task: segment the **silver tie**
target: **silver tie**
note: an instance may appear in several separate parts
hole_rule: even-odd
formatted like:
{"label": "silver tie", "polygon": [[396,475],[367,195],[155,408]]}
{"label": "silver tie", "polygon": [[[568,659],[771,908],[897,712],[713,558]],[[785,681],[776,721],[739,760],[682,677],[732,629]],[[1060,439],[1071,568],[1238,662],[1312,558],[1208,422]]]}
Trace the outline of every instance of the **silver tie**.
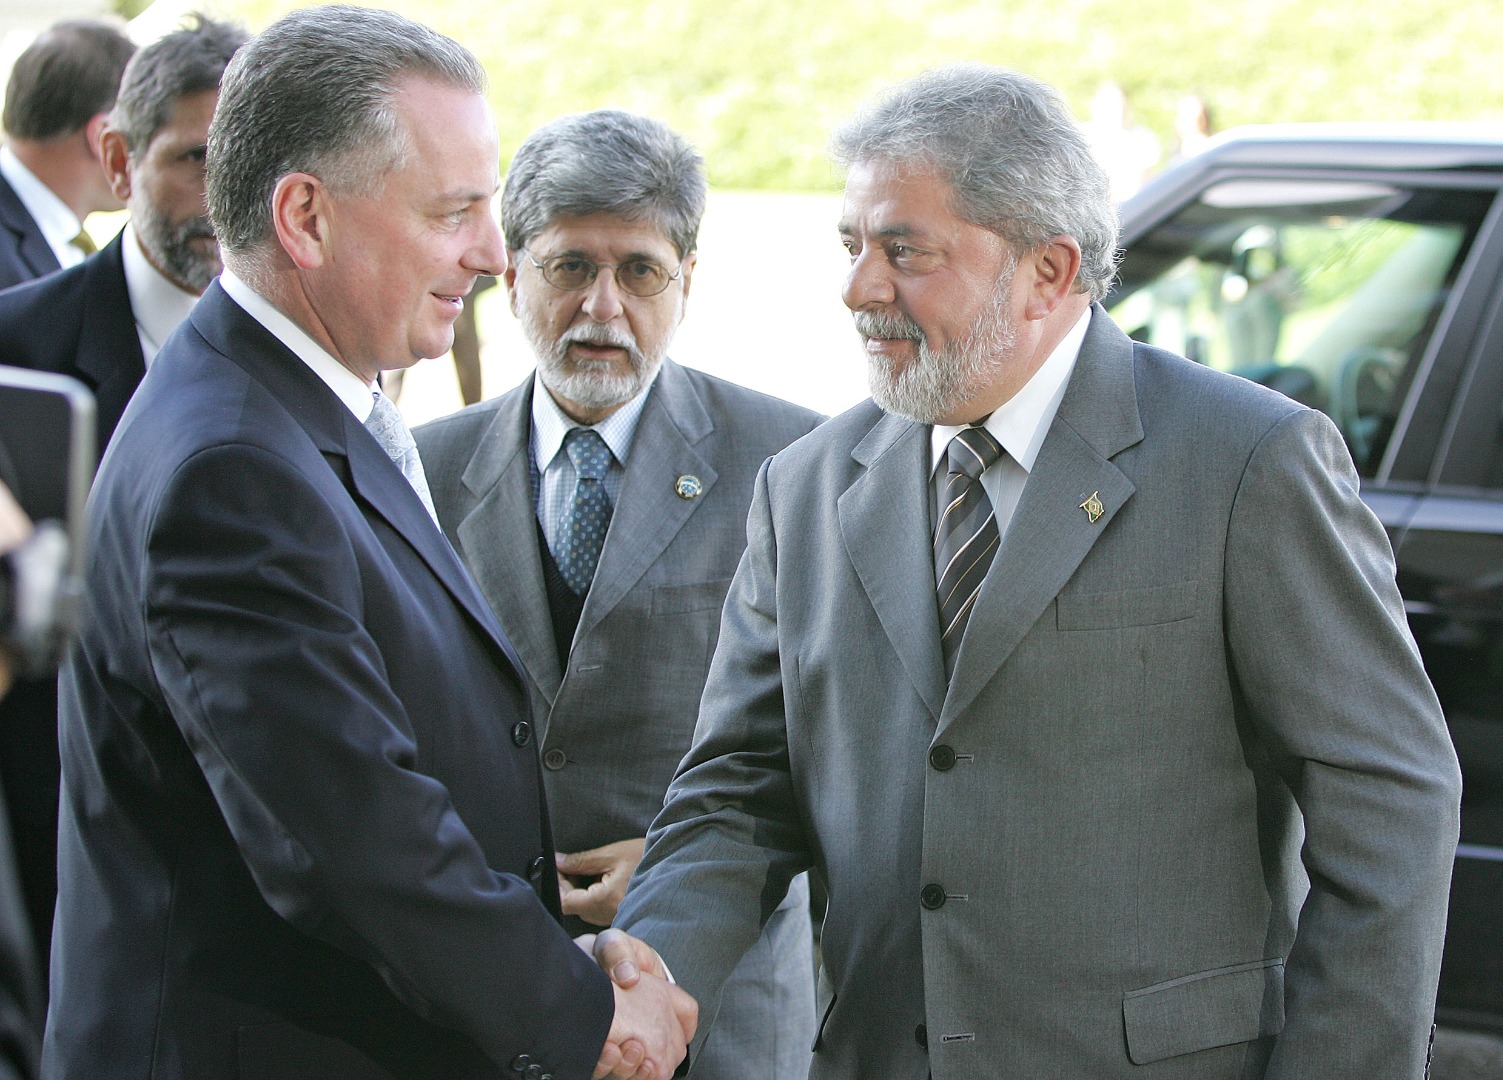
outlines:
{"label": "silver tie", "polygon": [[373,391],[374,406],[364,425],[412,487],[436,525],[438,521],[416,444],[397,407],[382,391]]}

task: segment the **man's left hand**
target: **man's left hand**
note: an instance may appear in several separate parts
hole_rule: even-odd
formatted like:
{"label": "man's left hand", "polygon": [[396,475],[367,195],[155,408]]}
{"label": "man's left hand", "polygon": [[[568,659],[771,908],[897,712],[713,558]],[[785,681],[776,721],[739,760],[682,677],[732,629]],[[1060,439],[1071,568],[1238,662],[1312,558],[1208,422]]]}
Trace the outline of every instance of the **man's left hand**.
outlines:
{"label": "man's left hand", "polygon": [[556,860],[559,876],[562,912],[567,915],[573,915],[592,925],[609,926],[624,896],[632,874],[643,856],[645,839],[635,838],[576,853],[557,853]]}

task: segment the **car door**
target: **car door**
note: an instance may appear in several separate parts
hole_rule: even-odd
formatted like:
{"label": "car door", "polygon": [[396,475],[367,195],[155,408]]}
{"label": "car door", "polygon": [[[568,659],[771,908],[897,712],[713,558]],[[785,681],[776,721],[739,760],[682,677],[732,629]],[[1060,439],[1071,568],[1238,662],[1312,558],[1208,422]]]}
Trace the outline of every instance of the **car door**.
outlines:
{"label": "car door", "polygon": [[1488,303],[1473,339],[1462,384],[1444,428],[1432,475],[1400,539],[1398,554],[1400,582],[1413,628],[1445,711],[1463,768],[1461,837],[1453,880],[1449,930],[1439,1001],[1442,1018],[1503,1032],[1503,807],[1503,302],[1502,275],[1494,274],[1492,288],[1480,288]]}

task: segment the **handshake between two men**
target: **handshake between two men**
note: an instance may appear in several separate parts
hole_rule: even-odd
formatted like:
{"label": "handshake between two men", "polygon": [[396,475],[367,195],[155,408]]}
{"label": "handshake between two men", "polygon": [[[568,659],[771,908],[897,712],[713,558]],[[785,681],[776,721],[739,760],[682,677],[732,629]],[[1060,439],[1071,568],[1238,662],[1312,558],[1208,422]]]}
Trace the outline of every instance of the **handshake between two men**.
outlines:
{"label": "handshake between two men", "polygon": [[691,995],[672,983],[660,957],[649,945],[619,929],[608,929],[597,935],[583,935],[575,940],[611,977],[615,998],[615,1014],[593,1080],[667,1080],[685,1057],[698,1025],[698,1004]]}

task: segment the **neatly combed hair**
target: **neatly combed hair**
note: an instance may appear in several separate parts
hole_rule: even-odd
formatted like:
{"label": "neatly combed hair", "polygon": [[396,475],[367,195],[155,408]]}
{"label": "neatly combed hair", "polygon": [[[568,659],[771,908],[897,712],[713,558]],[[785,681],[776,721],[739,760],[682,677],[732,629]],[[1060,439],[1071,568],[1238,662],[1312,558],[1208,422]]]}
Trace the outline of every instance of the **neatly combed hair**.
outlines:
{"label": "neatly combed hair", "polygon": [[181,98],[218,88],[228,62],[249,37],[240,26],[218,22],[195,13],[190,15],[186,26],[141,49],[127,65],[110,121],[112,127],[122,133],[133,156],[145,150],[157,133],[168,121]]}
{"label": "neatly combed hair", "polygon": [[1083,252],[1077,287],[1099,300],[1107,294],[1117,267],[1119,220],[1109,193],[1108,179],[1061,95],[1046,83],[1019,73],[982,64],[963,64],[933,70],[892,89],[834,134],[831,153],[842,168],[868,162],[920,162],[934,168],[952,187],[958,215],[1005,238],[1019,254],[1061,234],[1074,237]]}
{"label": "neatly combed hair", "polygon": [[314,175],[340,194],[367,194],[377,189],[389,172],[402,166],[410,149],[392,101],[403,80],[414,77],[479,94],[486,88],[484,70],[474,56],[455,41],[390,11],[332,4],[296,11],[275,22],[238,51],[226,70],[208,140],[206,189],[208,206],[222,250],[234,254],[248,254],[272,237],[271,199],[279,179],[296,171]]}
{"label": "neatly combed hair", "polygon": [[12,138],[39,141],[75,134],[98,114],[108,112],[114,104],[122,74],[136,47],[117,27],[94,19],[59,22],[44,32],[16,59],[7,85],[3,114],[3,129]]}
{"label": "neatly combed hair", "polygon": [[682,258],[696,250],[698,230],[705,206],[707,186],[701,157],[683,138],[656,120],[621,111],[603,110],[559,118],[532,133],[515,154],[503,188],[502,225],[508,248],[520,249],[558,217],[606,213],[651,223],[662,231]]}

